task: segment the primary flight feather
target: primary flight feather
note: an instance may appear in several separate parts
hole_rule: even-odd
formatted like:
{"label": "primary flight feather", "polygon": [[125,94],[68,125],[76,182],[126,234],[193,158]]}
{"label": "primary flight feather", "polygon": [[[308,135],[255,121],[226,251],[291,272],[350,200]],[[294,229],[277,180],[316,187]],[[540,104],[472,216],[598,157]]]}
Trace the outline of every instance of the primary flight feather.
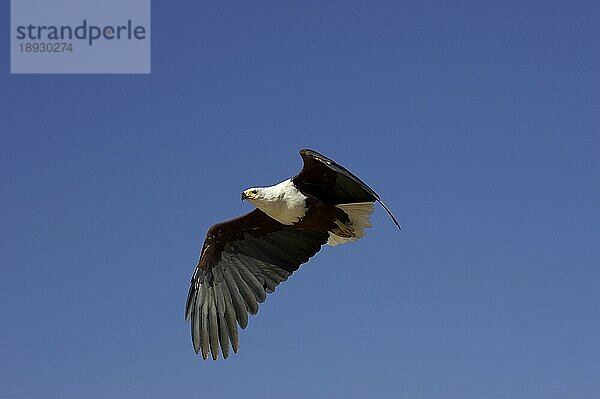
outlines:
{"label": "primary flight feather", "polygon": [[191,321],[191,333],[194,350],[206,359],[210,353],[215,361],[221,351],[224,358],[228,358],[230,346],[237,353],[239,346],[237,325],[244,329],[248,322],[248,314],[256,314],[267,293],[273,292],[278,284],[284,281],[324,245],[334,246],[354,241],[365,235],[364,229],[371,227],[370,217],[375,202],[380,202],[398,228],[399,224],[389,209],[374,191],[357,177],[339,164],[313,150],[304,149],[299,152],[305,165],[297,176],[270,187],[249,188],[242,193],[241,198],[250,202],[258,208],[237,218],[214,225],[207,232],[198,263],[192,277],[186,305],[185,318]]}

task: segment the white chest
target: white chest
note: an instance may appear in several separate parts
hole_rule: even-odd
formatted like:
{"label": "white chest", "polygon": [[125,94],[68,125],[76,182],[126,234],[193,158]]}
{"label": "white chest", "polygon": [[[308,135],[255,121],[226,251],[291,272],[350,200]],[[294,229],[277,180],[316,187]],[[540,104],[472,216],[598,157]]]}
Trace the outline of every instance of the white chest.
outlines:
{"label": "white chest", "polygon": [[272,218],[286,225],[291,225],[299,221],[307,212],[306,201],[307,197],[300,192],[293,184],[292,180],[286,180],[274,186],[263,188],[260,199],[252,201],[256,207],[260,209]]}

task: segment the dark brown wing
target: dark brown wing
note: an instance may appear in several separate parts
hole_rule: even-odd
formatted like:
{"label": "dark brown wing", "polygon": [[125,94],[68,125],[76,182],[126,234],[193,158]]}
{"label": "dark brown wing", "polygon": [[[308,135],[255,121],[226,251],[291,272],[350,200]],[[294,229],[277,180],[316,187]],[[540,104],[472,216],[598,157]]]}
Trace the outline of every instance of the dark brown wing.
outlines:
{"label": "dark brown wing", "polygon": [[208,356],[210,350],[215,361],[218,357],[220,346],[224,359],[229,356],[229,342],[236,353],[239,345],[236,321],[243,328],[247,327],[248,313],[257,314],[259,304],[266,300],[266,294],[273,292],[276,286],[287,278],[312,256],[316,254],[327,240],[329,233],[302,229],[283,225],[257,209],[238,218],[212,226],[207,233],[198,264],[192,277],[186,307],[186,320],[191,320],[192,341],[196,352],[201,351],[205,360]]}
{"label": "dark brown wing", "polygon": [[292,179],[296,187],[304,193],[314,196],[326,204],[333,205],[362,202],[379,202],[384,208],[390,216],[399,229],[401,227],[390,210],[380,199],[379,195],[360,179],[345,168],[327,157],[315,151],[308,149],[304,149],[299,151],[304,163],[303,168],[299,174]]}

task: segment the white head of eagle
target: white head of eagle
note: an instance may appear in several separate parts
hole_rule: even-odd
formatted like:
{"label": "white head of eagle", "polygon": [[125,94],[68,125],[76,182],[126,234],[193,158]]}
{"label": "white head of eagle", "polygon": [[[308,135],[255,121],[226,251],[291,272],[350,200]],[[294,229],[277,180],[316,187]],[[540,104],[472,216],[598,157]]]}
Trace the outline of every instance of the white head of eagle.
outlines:
{"label": "white head of eagle", "polygon": [[296,223],[305,216],[307,210],[306,201],[307,197],[299,190],[294,185],[292,180],[288,179],[274,186],[251,188],[244,191],[241,196],[242,200],[246,200],[250,202],[262,211],[272,218],[285,225],[291,225]]}
{"label": "white head of eagle", "polygon": [[224,358],[228,358],[230,345],[236,353],[239,349],[238,326],[246,329],[249,314],[257,314],[260,303],[282,282],[286,280],[326,244],[334,246],[357,240],[365,235],[364,229],[371,227],[370,217],[375,202],[380,202],[399,229],[399,225],[389,209],[373,190],[347,169],[315,151],[305,149],[300,152],[304,165],[299,174],[274,186],[251,188],[242,192],[241,199],[251,202],[257,209],[237,218],[213,225],[208,231],[201,251],[199,260],[192,277],[186,305],[185,320],[191,320],[192,343],[196,352],[200,352],[205,360],[210,353],[215,361],[221,351]]}

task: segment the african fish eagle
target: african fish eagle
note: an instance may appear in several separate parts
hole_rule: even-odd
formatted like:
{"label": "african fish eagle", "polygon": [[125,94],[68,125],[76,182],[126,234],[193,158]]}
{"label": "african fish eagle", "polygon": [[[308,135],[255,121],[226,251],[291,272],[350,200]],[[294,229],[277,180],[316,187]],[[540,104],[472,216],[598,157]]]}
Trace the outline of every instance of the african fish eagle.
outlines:
{"label": "african fish eagle", "polygon": [[396,226],[400,226],[390,210],[373,190],[347,169],[315,151],[304,148],[300,153],[304,163],[303,168],[297,176],[270,187],[247,188],[241,195],[241,199],[251,202],[257,209],[237,218],[213,225],[207,232],[198,263],[192,277],[186,305],[185,318],[191,321],[192,344],[196,353],[200,352],[205,360],[211,352],[214,361],[219,357],[219,346],[225,359],[229,356],[229,344],[237,354],[239,346],[237,323],[243,330],[248,324],[248,314],[256,314],[267,293],[272,293],[277,285],[285,280],[325,244],[335,246],[357,240],[365,235],[364,229],[372,226],[369,220],[375,202],[379,202],[391,217]]}

